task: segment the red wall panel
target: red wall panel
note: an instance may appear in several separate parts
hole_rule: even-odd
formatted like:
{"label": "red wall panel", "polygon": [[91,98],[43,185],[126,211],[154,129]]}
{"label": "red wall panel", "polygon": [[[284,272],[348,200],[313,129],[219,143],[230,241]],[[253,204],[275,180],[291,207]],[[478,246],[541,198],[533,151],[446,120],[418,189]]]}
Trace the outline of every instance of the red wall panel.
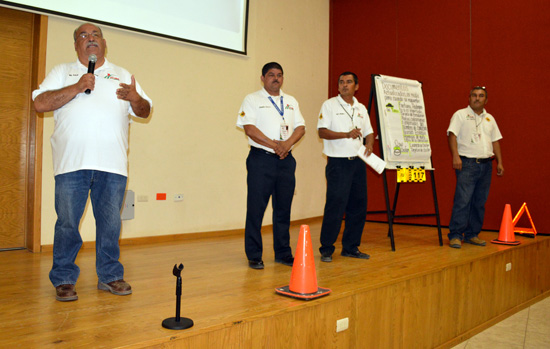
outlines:
{"label": "red wall panel", "polygon": [[[548,213],[546,201],[550,193],[547,177],[550,170],[550,157],[546,147],[550,123],[548,113],[548,94],[550,90],[550,75],[548,69],[550,53],[550,2],[544,0],[519,2],[515,1],[491,1],[485,0],[472,2],[472,84],[485,84],[489,90],[487,108],[496,118],[504,138],[501,142],[504,157],[505,175],[501,178],[494,177],[489,200],[494,210],[501,209],[505,203],[511,204],[514,215],[523,202],[527,203],[537,229],[550,234],[550,217]],[[487,224],[498,227],[501,218],[496,213],[489,216]]]}
{"label": "red wall panel", "polygon": [[[501,142],[506,173],[504,177],[494,176],[491,191],[487,205],[484,229],[499,229],[505,203],[510,203],[514,214],[525,200],[538,230],[550,234],[550,215],[546,213],[545,200],[550,192],[545,180],[550,170],[545,134],[550,126],[546,110],[547,94],[550,90],[550,78],[547,67],[550,48],[550,2],[543,0],[532,0],[524,2],[495,0],[469,0],[451,1],[429,0],[364,1],[354,0],[332,0],[331,5],[329,87],[329,97],[337,94],[337,79],[340,72],[350,69],[358,74],[361,87],[356,97],[366,105],[369,97],[371,74],[382,74],[418,80],[422,82],[431,143],[442,224],[448,225],[454,192],[455,178],[447,143],[446,132],[450,118],[455,111],[467,106],[469,89],[475,85],[487,85],[489,98],[486,110],[495,116],[504,138]],[[429,184],[402,184],[397,214],[425,213],[434,212]],[[381,177],[370,171],[368,175],[369,211],[386,209]],[[408,219],[410,223],[435,224],[434,219]],[[393,199],[395,174],[389,171],[390,195]],[[374,110],[371,110],[371,123],[376,124]],[[385,219],[385,215],[373,216],[368,219]]]}

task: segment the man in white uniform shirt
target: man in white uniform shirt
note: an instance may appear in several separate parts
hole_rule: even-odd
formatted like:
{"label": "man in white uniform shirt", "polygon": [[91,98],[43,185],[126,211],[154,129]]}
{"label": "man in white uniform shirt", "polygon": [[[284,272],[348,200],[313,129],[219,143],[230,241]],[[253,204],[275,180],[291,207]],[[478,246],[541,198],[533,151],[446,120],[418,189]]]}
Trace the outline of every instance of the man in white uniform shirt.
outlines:
{"label": "man in white uniform shirt", "polygon": [[295,174],[296,162],[291,153],[292,146],[300,140],[305,133],[305,123],[296,99],[280,90],[284,80],[282,66],[274,61],[263,66],[261,80],[265,88],[246,96],[239,111],[237,126],[244,129],[250,146],[250,150],[246,163],[248,173],[247,178],[248,191],[247,196],[247,209],[245,229],[245,249],[250,269],[264,269],[262,257],[263,249],[261,231],[262,220],[270,197],[272,197],[273,215],[273,246],[275,254],[275,262],[291,266],[294,260],[290,246],[290,235],[289,231],[291,207],[295,186]]}
{"label": "man in white uniform shirt", "polygon": [[[96,222],[96,270],[98,277],[98,289],[105,290],[117,295],[127,295],[132,293],[131,287],[123,278],[125,270],[119,261],[120,251],[118,243],[121,227],[120,213],[127,181],[127,163],[129,114],[143,118],[148,117],[152,104],[132,75],[124,69],[109,62],[105,57],[106,42],[100,28],[88,22],[78,27],[73,34],[77,62],[55,66],[37,90],[33,91],[34,106],[38,113],[54,111],[55,128],[51,139],[55,181],[55,207],[57,215],[54,239],[53,264],[49,277],[56,290],[56,299],[60,301],[73,301],[78,299],[75,286],[80,270],[74,261],[82,244],[79,227],[89,193]],[[94,74],[87,72],[91,54],[97,57]]]}
{"label": "man in white uniform shirt", "polygon": [[497,160],[497,175],[502,176],[504,171],[499,141],[502,137],[494,117],[483,109],[487,102],[487,92],[485,87],[476,86],[470,92],[469,107],[457,111],[452,117],[447,131],[449,146],[452,156],[452,163],[455,170],[457,180],[448,237],[452,248],[461,248],[462,241],[479,246],[485,246],[486,242],[478,237],[483,224],[486,201],[488,197],[491,181],[493,155]]}
{"label": "man in white uniform shirt", "polygon": [[321,243],[320,251],[322,262],[331,262],[333,253],[335,249],[334,244],[339,234],[344,214],[345,214],[345,228],[342,239],[342,256],[363,259],[368,259],[369,255],[359,251],[367,210],[367,197],[366,164],[356,155],[366,137],[365,156],[372,154],[374,139],[373,131],[366,108],[354,96],[359,87],[357,75],[351,72],[345,72],[340,75],[338,83],[339,96],[326,100],[321,109],[317,126],[319,137],[323,139],[324,148],[323,152],[327,157],[327,163],[325,172],[327,181],[326,201],[320,239]]}

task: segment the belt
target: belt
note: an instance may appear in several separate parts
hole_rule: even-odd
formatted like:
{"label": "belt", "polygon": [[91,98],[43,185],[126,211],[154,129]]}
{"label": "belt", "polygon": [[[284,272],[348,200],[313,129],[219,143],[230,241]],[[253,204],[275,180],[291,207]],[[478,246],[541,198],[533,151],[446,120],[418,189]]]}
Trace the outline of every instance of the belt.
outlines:
{"label": "belt", "polygon": [[354,160],[359,157],[357,156],[353,156],[349,157],[327,157],[331,159],[348,160]]}
{"label": "belt", "polygon": [[475,161],[477,163],[487,163],[493,161],[494,158],[491,157],[487,158],[476,158],[460,157],[463,158]]}
{"label": "belt", "polygon": [[[251,151],[252,151],[275,157],[279,159],[280,158],[279,155],[276,154],[268,151],[264,149],[252,146],[250,147]],[[288,153],[290,156],[291,152],[291,151],[289,151]]]}

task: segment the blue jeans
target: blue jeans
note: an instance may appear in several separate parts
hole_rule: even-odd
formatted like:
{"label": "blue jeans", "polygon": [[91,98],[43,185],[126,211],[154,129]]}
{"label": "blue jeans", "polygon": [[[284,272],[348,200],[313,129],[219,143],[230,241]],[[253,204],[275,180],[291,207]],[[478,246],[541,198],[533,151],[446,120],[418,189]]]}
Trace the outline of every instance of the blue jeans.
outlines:
{"label": "blue jeans", "polygon": [[82,239],[79,232],[79,225],[90,193],[91,202],[96,223],[96,271],[100,282],[107,283],[118,280],[123,278],[124,270],[122,264],[118,261],[120,254],[118,240],[120,235],[121,225],[120,213],[126,188],[127,177],[111,173],[93,170],[81,170],[55,176],[55,206],[57,217],[55,228],[53,255],[53,265],[49,275],[51,281],[54,287],[64,284],[75,284],[81,271],[75,262],[79,250],[82,245]]}
{"label": "blue jeans", "polygon": [[457,180],[451,219],[449,225],[450,232],[448,235],[448,239],[458,238],[462,240],[466,240],[478,236],[482,228],[484,218],[485,206],[489,193],[491,181],[492,169],[492,162],[480,163],[476,163],[475,159],[461,157],[462,161],[462,170],[455,170]]}

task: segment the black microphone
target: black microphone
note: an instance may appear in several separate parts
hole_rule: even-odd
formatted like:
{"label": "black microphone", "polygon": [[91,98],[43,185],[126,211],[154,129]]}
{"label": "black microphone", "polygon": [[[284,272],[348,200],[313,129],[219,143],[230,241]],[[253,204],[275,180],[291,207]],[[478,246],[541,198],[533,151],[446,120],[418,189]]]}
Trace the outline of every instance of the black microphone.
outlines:
{"label": "black microphone", "polygon": [[[93,74],[95,69],[95,64],[97,60],[97,56],[94,54],[90,54],[88,58],[89,58],[88,70],[87,73],[89,73]],[[90,94],[91,92],[91,90],[90,89],[86,89],[85,94]]]}

